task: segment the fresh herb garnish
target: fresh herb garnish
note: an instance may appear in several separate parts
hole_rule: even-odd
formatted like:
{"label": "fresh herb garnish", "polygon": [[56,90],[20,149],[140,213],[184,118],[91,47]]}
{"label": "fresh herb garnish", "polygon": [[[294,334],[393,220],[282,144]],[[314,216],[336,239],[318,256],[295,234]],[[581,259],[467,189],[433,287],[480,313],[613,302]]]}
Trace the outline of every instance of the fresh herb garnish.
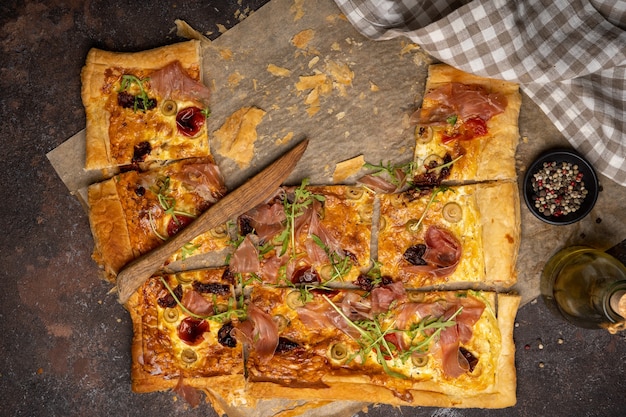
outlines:
{"label": "fresh herb garnish", "polygon": [[353,265],[351,260],[349,256],[345,255],[342,256],[335,251],[331,251],[329,247],[316,235],[312,233],[311,237],[314,242],[321,248],[323,249],[327,256],[330,262],[330,267],[332,268],[332,272],[329,277],[326,281],[326,283],[334,281],[339,279],[340,280],[349,273]]}
{"label": "fresh herb garnish", "polygon": [[145,88],[144,83],[149,80],[149,78],[141,79],[136,76],[128,74],[122,75],[120,86],[118,92],[128,92],[133,84],[136,84],[139,88],[140,91],[139,94],[134,96],[133,109],[135,113],[139,109],[145,111],[147,109],[153,108],[155,104],[153,99],[149,98]]}
{"label": "fresh herb garnish", "polygon": [[369,163],[364,164],[364,169],[369,169],[374,171],[369,175],[378,176],[385,176],[387,180],[398,188],[401,188],[405,185],[411,185],[410,179],[412,178],[417,165],[413,160],[402,164],[392,164],[389,160],[385,165],[381,160],[380,164],[376,165]]}
{"label": "fresh herb garnish", "polygon": [[453,126],[455,125],[458,119],[458,116],[456,115],[451,115],[453,116],[449,116],[446,120],[447,123]]}
{"label": "fresh herb garnish", "polygon": [[287,196],[283,201],[284,210],[286,217],[286,224],[284,230],[277,236],[276,240],[281,246],[280,256],[284,255],[287,251],[290,245],[292,249],[291,259],[297,258],[296,249],[296,239],[295,232],[296,218],[304,214],[307,208],[317,201],[323,202],[326,199],[321,195],[317,195],[306,189],[308,183],[308,179],[304,179],[299,187],[295,189],[292,203]]}
{"label": "fresh herb garnish", "polygon": [[[393,377],[405,379],[406,376],[390,369],[388,362],[398,360],[404,363],[415,353],[427,353],[432,343],[438,339],[441,331],[456,324],[455,317],[462,312],[462,305],[449,319],[427,317],[414,324],[407,330],[394,328],[396,320],[386,323],[390,312],[382,313],[370,319],[351,321],[331,299],[324,295],[323,297],[346,322],[359,333],[360,337],[355,340],[359,346],[359,350],[350,356],[347,363],[359,357],[362,364],[374,353],[376,360],[387,374]],[[397,338],[407,335],[410,341],[406,350],[402,350],[391,341],[394,334]]]}
{"label": "fresh herb garnish", "polygon": [[446,191],[451,190],[450,188],[444,186],[440,186],[432,190],[432,194],[430,199],[425,208],[424,211],[416,223],[410,226],[412,230],[419,230],[421,224],[430,208],[433,203],[437,201],[436,199],[437,195]]}

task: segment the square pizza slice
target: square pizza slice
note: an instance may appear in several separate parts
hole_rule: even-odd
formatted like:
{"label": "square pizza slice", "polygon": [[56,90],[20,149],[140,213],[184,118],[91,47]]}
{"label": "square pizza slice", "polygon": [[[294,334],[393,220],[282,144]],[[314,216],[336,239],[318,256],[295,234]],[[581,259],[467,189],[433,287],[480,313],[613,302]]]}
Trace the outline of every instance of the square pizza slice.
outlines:
{"label": "square pizza slice", "polygon": [[229,260],[230,269],[235,273],[255,274],[261,282],[268,284],[290,285],[294,283],[333,283],[351,282],[370,266],[370,246],[374,196],[363,187],[349,186],[308,186],[305,180],[299,187],[283,187],[267,202],[240,216],[237,220],[237,237],[236,248]]}
{"label": "square pizza slice", "polygon": [[415,126],[414,183],[421,185],[434,185],[442,183],[457,183],[478,182],[494,180],[512,180],[516,179],[515,162],[515,154],[519,139],[518,119],[521,105],[521,97],[517,84],[501,80],[484,78],[466,73],[444,64],[430,65],[421,107],[410,118]]}
{"label": "square pizza slice", "polygon": [[[156,247],[190,223],[196,217],[220,199],[227,192],[219,169],[211,157],[186,159],[174,162],[149,171],[141,172],[135,170],[124,172],[102,182],[92,184],[88,189],[89,218],[95,245],[93,257],[103,269],[106,278],[112,282],[122,267],[132,260]],[[198,250],[205,251],[227,247],[228,239],[221,231],[213,236],[201,236],[190,242],[172,256],[171,261],[182,258]]]}
{"label": "square pizza slice", "polygon": [[130,53],[109,52],[94,48],[89,52],[81,74],[82,84],[82,99],[86,114],[86,159],[85,166],[87,170],[98,169],[115,171],[117,167],[129,165],[134,166],[192,157],[210,156],[206,118],[209,114],[209,103],[210,91],[202,82],[202,61],[199,41],[192,40],[145,51]]}
{"label": "square pizza slice", "polygon": [[238,295],[236,282],[232,281],[222,268],[216,268],[152,277],[134,293],[125,306],[130,313],[133,325],[132,357],[131,374],[133,391],[146,392],[174,389],[180,390],[182,386],[206,389],[215,384],[228,384],[234,389],[243,388],[244,381],[242,343],[237,340],[232,330],[238,325],[240,319],[246,317],[242,298]]}
{"label": "square pizza slice", "polygon": [[509,287],[516,282],[516,262],[520,239],[519,193],[515,182],[495,182],[460,186],[442,186],[421,190],[415,189],[402,193],[380,195],[380,214],[378,232],[378,258],[381,274],[403,281],[408,289],[455,283]]}

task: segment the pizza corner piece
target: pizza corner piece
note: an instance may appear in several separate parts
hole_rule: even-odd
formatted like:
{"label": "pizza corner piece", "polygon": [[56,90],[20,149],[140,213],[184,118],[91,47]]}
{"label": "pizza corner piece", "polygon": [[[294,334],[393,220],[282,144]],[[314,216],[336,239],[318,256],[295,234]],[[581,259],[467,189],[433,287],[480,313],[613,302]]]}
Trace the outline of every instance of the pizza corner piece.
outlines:
{"label": "pizza corner piece", "polygon": [[128,53],[103,51],[95,48],[90,50],[81,73],[82,87],[81,95],[86,114],[86,170],[113,170],[123,166],[139,166],[191,157],[210,156],[207,124],[206,120],[210,113],[209,105],[210,91],[202,82],[202,60],[199,41],[192,40],[145,51]]}
{"label": "pizza corner piece", "polygon": [[[198,216],[213,205],[226,193],[226,188],[220,171],[211,156],[198,158],[189,158],[173,162],[155,169],[142,172],[134,170],[123,172],[111,178],[91,185],[88,189],[89,220],[94,241],[93,257],[102,270],[107,281],[115,282],[117,274],[127,263],[160,245],[189,224]],[[204,236],[200,236],[187,244],[173,255],[170,261],[183,258],[194,252],[224,249],[230,243],[223,232],[212,231]]]}
{"label": "pizza corner piece", "polygon": [[415,144],[414,161],[416,165],[417,182],[428,184],[434,182],[461,183],[503,180],[511,181],[516,179],[515,162],[515,154],[519,139],[518,119],[521,106],[521,97],[518,84],[506,81],[481,77],[463,72],[445,64],[430,65],[424,94],[421,105],[411,116],[411,121],[415,128]]}

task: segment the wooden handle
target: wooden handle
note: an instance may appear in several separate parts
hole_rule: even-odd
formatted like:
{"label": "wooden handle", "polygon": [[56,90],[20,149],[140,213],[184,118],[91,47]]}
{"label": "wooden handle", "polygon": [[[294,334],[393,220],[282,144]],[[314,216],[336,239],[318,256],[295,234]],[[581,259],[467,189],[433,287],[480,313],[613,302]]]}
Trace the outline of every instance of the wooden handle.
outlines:
{"label": "wooden handle", "polygon": [[199,235],[227,222],[231,218],[236,217],[242,214],[268,199],[290,174],[306,149],[309,140],[305,139],[270,165],[240,187],[227,195],[206,211],[181,231],[161,245],[131,262],[117,275],[118,298],[120,303],[125,304],[133,293],[151,276],[157,271],[172,254]]}

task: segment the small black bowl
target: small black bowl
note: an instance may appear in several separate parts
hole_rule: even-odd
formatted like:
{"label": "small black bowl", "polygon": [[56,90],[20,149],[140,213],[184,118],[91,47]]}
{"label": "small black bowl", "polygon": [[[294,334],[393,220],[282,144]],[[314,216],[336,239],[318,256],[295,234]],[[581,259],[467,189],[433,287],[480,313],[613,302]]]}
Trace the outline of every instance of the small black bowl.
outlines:
{"label": "small black bowl", "polygon": [[[573,150],[567,149],[554,149],[543,154],[528,167],[524,179],[523,191],[526,204],[530,211],[539,219],[547,223],[554,225],[566,225],[574,223],[585,217],[593,208],[597,200],[599,189],[598,178],[592,166],[583,157]],[[579,172],[582,173],[582,179],[585,189],[589,191],[580,204],[577,210],[563,215],[551,215],[542,213],[535,205],[535,201],[536,191],[532,188],[535,181],[534,174],[542,170],[545,162],[555,162],[559,166],[564,162],[574,165],[578,165]]]}

